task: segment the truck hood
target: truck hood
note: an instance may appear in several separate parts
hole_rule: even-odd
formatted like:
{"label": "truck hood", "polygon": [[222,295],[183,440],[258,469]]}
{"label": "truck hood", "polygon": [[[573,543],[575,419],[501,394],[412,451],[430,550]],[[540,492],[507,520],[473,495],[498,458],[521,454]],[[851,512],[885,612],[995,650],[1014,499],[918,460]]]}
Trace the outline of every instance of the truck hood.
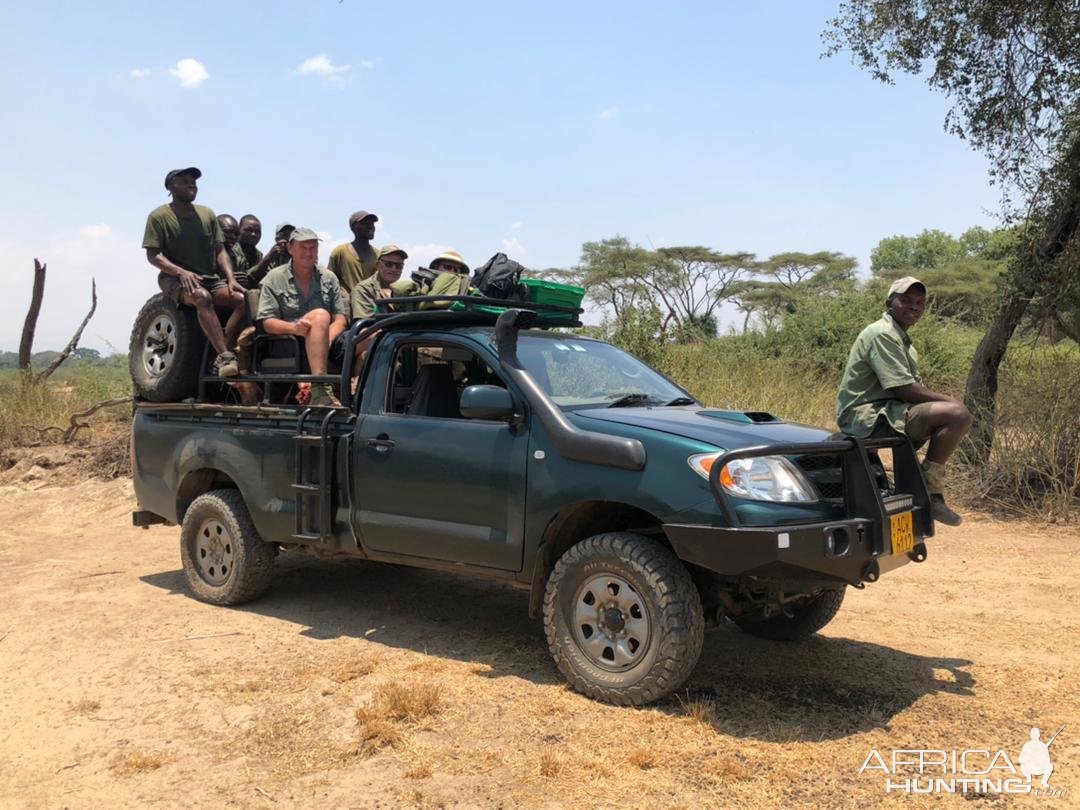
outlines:
{"label": "truck hood", "polygon": [[582,428],[595,430],[603,428],[596,422],[612,422],[675,435],[707,443],[728,450],[760,445],[781,443],[826,441],[831,435],[827,430],[789,423],[770,417],[768,421],[754,421],[769,415],[711,409],[694,406],[680,407],[641,407],[585,409],[574,412],[573,417]]}

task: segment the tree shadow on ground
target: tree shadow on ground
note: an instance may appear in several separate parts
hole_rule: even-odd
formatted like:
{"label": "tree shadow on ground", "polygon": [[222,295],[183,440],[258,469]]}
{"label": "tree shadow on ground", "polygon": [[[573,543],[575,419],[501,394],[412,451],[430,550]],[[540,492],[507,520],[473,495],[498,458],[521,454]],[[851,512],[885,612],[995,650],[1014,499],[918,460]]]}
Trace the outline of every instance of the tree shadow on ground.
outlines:
{"label": "tree shadow on ground", "polygon": [[[750,638],[729,625],[707,633],[701,660],[687,684],[674,696],[655,707],[672,715],[694,714],[725,735],[773,741],[837,739],[876,728],[888,728],[889,720],[924,696],[941,692],[959,695],[973,695],[974,678],[964,669],[971,661],[921,656],[884,646],[845,638],[817,637],[799,645]],[[315,639],[362,638],[369,642],[484,666],[477,674],[493,678],[512,676],[548,686],[564,683],[548,653],[540,622],[527,617],[528,593],[504,583],[406,567],[351,560],[330,561],[285,555],[279,558],[274,583],[266,596],[234,610],[275,618],[298,626],[300,635]],[[144,582],[172,593],[189,594],[182,571],[177,570],[142,576]]]}

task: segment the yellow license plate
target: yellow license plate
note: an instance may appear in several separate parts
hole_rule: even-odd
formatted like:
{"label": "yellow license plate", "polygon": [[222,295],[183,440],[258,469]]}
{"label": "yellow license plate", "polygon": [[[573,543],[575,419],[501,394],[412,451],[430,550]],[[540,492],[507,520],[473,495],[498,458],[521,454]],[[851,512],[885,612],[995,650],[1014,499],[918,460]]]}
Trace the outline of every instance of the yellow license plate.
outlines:
{"label": "yellow license plate", "polygon": [[904,553],[912,550],[914,545],[913,521],[911,512],[906,512],[891,516],[891,532],[892,554]]}

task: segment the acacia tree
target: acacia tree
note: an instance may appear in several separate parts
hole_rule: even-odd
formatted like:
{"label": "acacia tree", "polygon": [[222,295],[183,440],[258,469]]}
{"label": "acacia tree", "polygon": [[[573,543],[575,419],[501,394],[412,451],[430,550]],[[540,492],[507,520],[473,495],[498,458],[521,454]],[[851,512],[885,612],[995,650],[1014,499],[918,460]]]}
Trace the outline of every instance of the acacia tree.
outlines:
{"label": "acacia tree", "polygon": [[1073,274],[1063,267],[1080,218],[1080,65],[1080,3],[1076,0],[995,0],[986,3],[967,0],[851,0],[842,4],[824,34],[828,56],[849,49],[856,64],[887,84],[895,73],[926,74],[928,85],[949,97],[952,103],[945,120],[946,129],[971,143],[990,158],[992,178],[1002,186],[1006,211],[1027,220],[1024,243],[1008,266],[998,309],[976,352],[964,398],[978,419],[971,435],[978,458],[987,458],[993,437],[994,406],[999,369],[1010,339],[1034,302],[1060,300],[1060,294],[1074,292]]}
{"label": "acacia tree", "polygon": [[617,323],[639,308],[655,306],[659,313],[659,332],[666,335],[673,331],[715,334],[718,309],[738,279],[750,272],[755,265],[753,255],[748,253],[724,254],[702,246],[685,246],[648,250],[619,237],[583,244],[580,263],[571,269],[546,269],[541,275],[584,287],[589,300],[611,313]]}
{"label": "acacia tree", "polygon": [[767,260],[757,264],[754,270],[756,278],[739,282],[728,294],[745,315],[744,330],[748,327],[751,317],[757,313],[763,326],[770,328],[786,315],[795,312],[800,302],[808,296],[834,295],[849,288],[854,281],[854,270],[857,260],[837,252],[821,251],[815,253],[787,252],[774,255]]}

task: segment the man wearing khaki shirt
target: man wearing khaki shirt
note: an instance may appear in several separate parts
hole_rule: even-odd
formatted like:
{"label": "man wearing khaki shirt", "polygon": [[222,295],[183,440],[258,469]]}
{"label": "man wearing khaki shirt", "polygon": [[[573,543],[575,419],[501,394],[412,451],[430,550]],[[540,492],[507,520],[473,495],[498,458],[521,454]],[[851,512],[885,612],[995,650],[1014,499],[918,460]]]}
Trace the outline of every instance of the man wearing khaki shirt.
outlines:
{"label": "man wearing khaki shirt", "polygon": [[[270,271],[262,282],[256,319],[268,335],[291,335],[302,338],[311,373],[317,375],[327,373],[328,359],[340,359],[343,351],[343,336],[347,323],[346,308],[338,279],[327,270],[318,266],[318,236],[309,228],[297,228],[290,235],[287,247],[290,259],[287,263]],[[329,384],[312,384],[311,405],[341,406]]]}
{"label": "man wearing khaki shirt", "polygon": [[929,446],[922,466],[929,493],[933,520],[952,526],[960,525],[962,518],[946,505],[944,498],[945,464],[970,428],[972,416],[965,406],[953,397],[932,390],[922,384],[917,365],[918,356],[907,331],[921,319],[926,307],[926,286],[914,277],[903,277],[890,286],[883,317],[865,328],[856,339],[845,367],[838,396],[837,421],[842,432],[858,438],[895,434],[906,435],[917,448],[929,439]]}

